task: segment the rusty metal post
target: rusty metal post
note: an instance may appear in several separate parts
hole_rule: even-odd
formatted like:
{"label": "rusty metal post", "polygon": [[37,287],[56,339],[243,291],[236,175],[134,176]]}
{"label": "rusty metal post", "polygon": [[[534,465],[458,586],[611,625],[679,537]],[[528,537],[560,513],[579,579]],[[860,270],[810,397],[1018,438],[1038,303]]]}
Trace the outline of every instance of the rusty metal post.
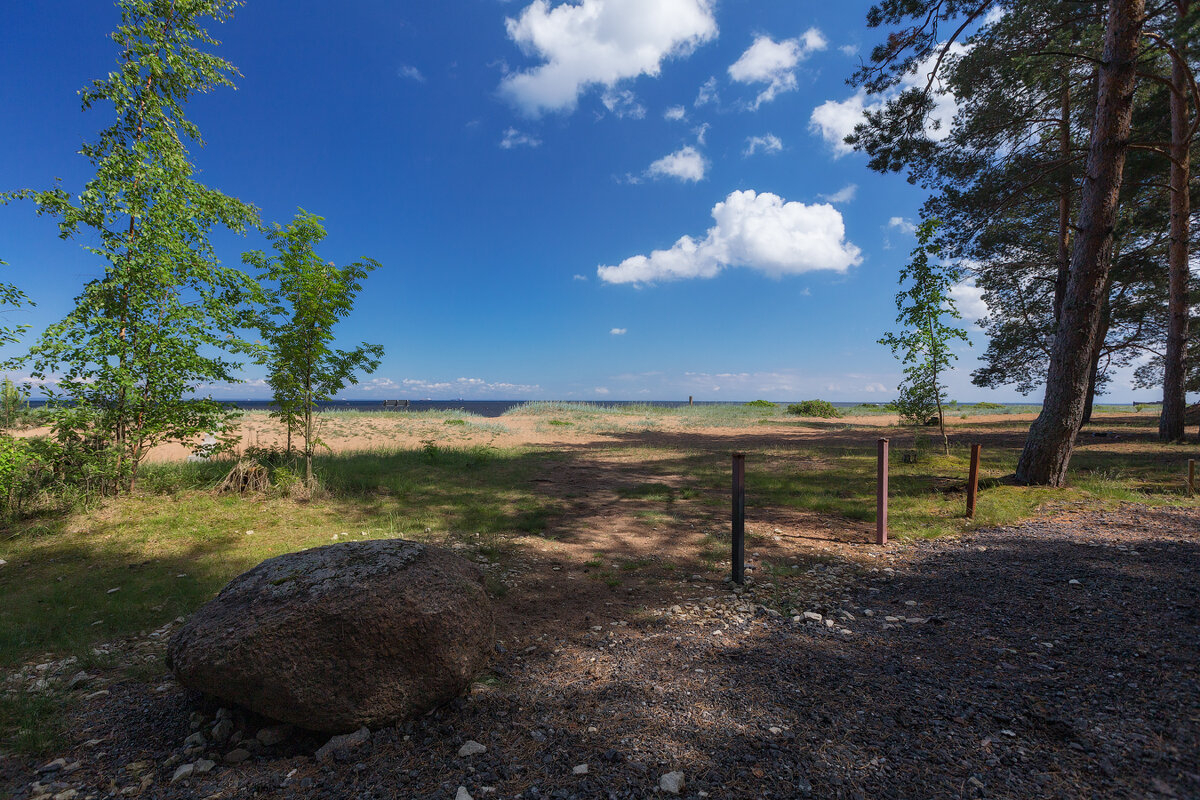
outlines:
{"label": "rusty metal post", "polygon": [[968,519],[974,519],[975,513],[981,448],[981,444],[972,444],[967,492],[967,504],[966,515]]}
{"label": "rusty metal post", "polygon": [[1188,481],[1189,493],[1194,495],[1196,491],[1195,476],[1195,459],[1189,459],[1188,464]]}
{"label": "rusty metal post", "polygon": [[745,453],[735,452],[732,457],[732,578],[735,583],[740,585],[744,583],[744,548],[745,526]]}
{"label": "rusty metal post", "polygon": [[877,476],[877,516],[876,545],[886,545],[888,537],[888,526],[887,522],[888,506],[888,477],[889,439],[881,437],[878,441]]}

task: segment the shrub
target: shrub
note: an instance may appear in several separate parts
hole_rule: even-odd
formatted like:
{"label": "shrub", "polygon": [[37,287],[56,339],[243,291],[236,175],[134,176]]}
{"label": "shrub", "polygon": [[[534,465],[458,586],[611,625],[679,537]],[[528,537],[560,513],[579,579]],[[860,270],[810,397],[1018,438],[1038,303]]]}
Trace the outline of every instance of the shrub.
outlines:
{"label": "shrub", "polygon": [[56,480],[54,465],[57,455],[56,442],[40,438],[20,439],[0,434],[0,516],[16,516],[30,510],[38,496],[45,490],[50,489]]}
{"label": "shrub", "polygon": [[1001,404],[994,403],[983,401],[985,402],[978,402],[973,405],[973,409],[992,410],[1000,410],[1005,407]]}
{"label": "shrub", "polygon": [[787,408],[787,413],[799,416],[827,418],[839,418],[843,415],[830,402],[822,400],[809,400],[794,404],[790,404]]}
{"label": "shrub", "polygon": [[759,399],[754,401],[748,402],[744,404],[746,407],[759,408],[775,408],[775,403],[768,401]]}

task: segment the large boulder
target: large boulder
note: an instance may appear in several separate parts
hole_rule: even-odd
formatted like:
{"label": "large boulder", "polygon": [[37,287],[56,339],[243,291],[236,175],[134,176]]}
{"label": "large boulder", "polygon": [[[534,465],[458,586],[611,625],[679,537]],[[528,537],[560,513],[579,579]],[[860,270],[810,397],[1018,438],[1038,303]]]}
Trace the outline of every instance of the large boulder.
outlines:
{"label": "large boulder", "polygon": [[479,569],[444,549],[398,539],[341,543],[271,558],[235,579],[182,626],[168,645],[168,664],[183,685],[279,720],[312,730],[335,733],[388,725],[424,712],[461,694],[486,664],[494,643],[494,618]]}

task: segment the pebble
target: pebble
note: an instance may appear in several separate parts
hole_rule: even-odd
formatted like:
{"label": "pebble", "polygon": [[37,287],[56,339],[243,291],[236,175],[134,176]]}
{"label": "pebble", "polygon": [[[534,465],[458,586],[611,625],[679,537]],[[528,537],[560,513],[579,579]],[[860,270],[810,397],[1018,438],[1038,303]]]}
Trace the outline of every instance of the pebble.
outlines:
{"label": "pebble", "polygon": [[803,612],[803,616],[806,620],[810,620],[818,622],[822,621],[823,617],[820,613],[809,611]]}
{"label": "pebble", "polygon": [[207,741],[203,734],[198,731],[191,734],[184,740],[184,747],[204,747],[207,743]]}
{"label": "pebble", "polygon": [[194,764],[194,772],[197,774],[205,774],[212,771],[215,766],[215,762],[207,759],[198,759]]}
{"label": "pebble", "polygon": [[38,768],[37,771],[40,774],[57,772],[66,766],[67,762],[65,758],[58,758]]}
{"label": "pebble", "polygon": [[227,741],[232,734],[234,727],[232,720],[226,718],[218,721],[211,730],[211,737],[214,742],[221,743]]}
{"label": "pebble", "polygon": [[473,740],[469,740],[461,746],[458,752],[458,757],[463,758],[486,753],[487,747]]}
{"label": "pebble", "polygon": [[78,791],[72,788],[69,788],[53,795],[53,800],[75,800],[79,795]]}
{"label": "pebble", "polygon": [[195,765],[191,763],[186,763],[179,766],[175,771],[171,779],[171,784],[188,778],[195,772]]}
{"label": "pebble", "polygon": [[663,791],[668,793],[677,795],[682,791],[684,784],[684,773],[680,771],[672,771],[661,776],[659,783],[659,788]]}
{"label": "pebble", "polygon": [[1077,586],[1082,585],[1080,580],[1076,579],[1070,579],[1068,582],[1069,585],[1072,585]]}
{"label": "pebble", "polygon": [[580,764],[573,767],[572,772],[575,775],[584,775],[588,774],[588,766],[585,762],[584,764]]}
{"label": "pebble", "polygon": [[473,800],[472,796],[467,790],[464,786],[459,786],[455,796],[455,800]]}

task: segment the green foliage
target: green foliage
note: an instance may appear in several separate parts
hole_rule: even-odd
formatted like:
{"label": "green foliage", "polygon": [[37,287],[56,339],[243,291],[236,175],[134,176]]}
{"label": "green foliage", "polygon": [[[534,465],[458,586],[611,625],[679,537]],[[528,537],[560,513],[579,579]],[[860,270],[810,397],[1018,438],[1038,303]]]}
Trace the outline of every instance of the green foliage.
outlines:
{"label": "green foliage", "polygon": [[787,405],[787,413],[798,416],[828,418],[842,418],[841,412],[828,401],[818,400],[806,400],[796,404]]}
{"label": "green foliage", "polygon": [[775,408],[775,404],[769,401],[758,399],[760,400],[751,401],[744,404],[746,407],[771,409]]}
{"label": "green foliage", "polygon": [[887,333],[878,343],[888,345],[905,366],[905,378],[898,388],[899,395],[895,403],[902,419],[917,425],[923,424],[936,414],[941,431],[944,448],[948,450],[942,407],[945,391],[941,378],[956,358],[950,347],[953,340],[969,341],[964,330],[944,321],[961,319],[949,291],[960,280],[961,274],[957,267],[940,262],[941,249],[934,239],[938,222],[931,219],[923,222],[917,229],[918,246],[912,251],[910,262],[901,270],[899,279],[902,287],[906,281],[911,285],[897,293],[896,302],[899,312],[897,320],[903,327],[899,333]]}
{"label": "green foliage", "polygon": [[67,447],[72,437],[95,441],[105,460],[94,473],[104,492],[135,484],[139,464],[151,447],[163,441],[184,441],[221,428],[230,410],[209,398],[191,399],[192,392],[202,384],[237,382],[236,365],[223,355],[248,349],[239,332],[249,322],[245,302],[256,297],[257,287],[243,272],[221,266],[208,238],[217,227],[241,232],[258,219],[253,207],[194,181],[186,140],[202,143],[197,127],[182,114],[189,96],[232,84],[233,66],[202,49],[216,44],[201,25],[202,20],[225,21],[238,3],[228,0],[194,0],[179,5],[149,0],[121,0],[122,25],[111,35],[120,53],[118,68],[81,91],[83,107],[112,108],[114,122],[81,151],[96,171],[78,194],[60,188],[15,195],[33,199],[39,213],[57,217],[62,238],[84,235],[102,273],[86,284],[67,317],[48,327],[23,360],[36,378],[58,377],[59,390],[49,396],[71,401],[57,406],[56,425]]}
{"label": "green foliage", "polygon": [[321,444],[314,426],[314,412],[318,402],[330,399],[349,383],[357,383],[357,372],[369,373],[378,367],[383,354],[383,346],[364,343],[349,352],[333,348],[335,323],[349,315],[366,276],[379,265],[371,258],[339,268],[321,260],[314,250],[326,236],[320,217],[301,209],[286,229],[277,224],[267,236],[277,253],[270,257],[258,250],[244,254],[243,261],[259,270],[258,281],[272,284],[264,290],[265,308],[256,322],[265,344],[258,358],[267,369],[267,378],[278,410],[273,413],[286,423],[289,434],[289,452],[292,432],[297,430],[303,438],[307,483],[313,483],[312,461],[315,448]]}
{"label": "green foliage", "polygon": [[[0,308],[5,306],[18,307],[25,305],[34,305],[25,294],[11,284],[0,282]],[[24,331],[28,329],[29,325],[22,325],[8,326],[0,325],[0,346],[9,343],[16,343]],[[0,206],[7,200],[0,195]],[[0,266],[7,266],[6,262],[0,259]]]}
{"label": "green foliage", "polygon": [[52,489],[57,483],[56,467],[61,452],[54,441],[40,438],[17,438],[0,433],[0,517],[12,518],[32,510],[43,492]]}
{"label": "green foliage", "polygon": [[973,404],[972,408],[978,410],[1003,410],[1005,407],[1001,404],[984,401]]}

